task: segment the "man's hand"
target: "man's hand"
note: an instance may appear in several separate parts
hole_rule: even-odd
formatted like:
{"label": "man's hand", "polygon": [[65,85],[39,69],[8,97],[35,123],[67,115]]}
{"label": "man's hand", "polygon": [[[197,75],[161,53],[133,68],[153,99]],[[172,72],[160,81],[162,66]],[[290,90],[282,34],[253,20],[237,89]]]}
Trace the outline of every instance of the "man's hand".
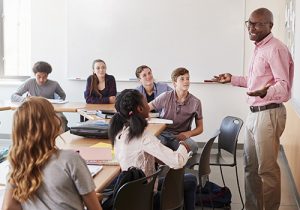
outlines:
{"label": "man's hand", "polygon": [[221,83],[223,84],[231,82],[231,77],[233,76],[229,73],[223,73],[225,74],[221,74],[217,76],[213,76],[215,77],[210,81],[215,82]]}
{"label": "man's hand", "polygon": [[266,86],[261,89],[255,91],[249,92],[246,93],[250,96],[258,96],[262,98],[264,98],[266,96],[267,92],[267,91],[271,85],[269,84],[266,85]]}

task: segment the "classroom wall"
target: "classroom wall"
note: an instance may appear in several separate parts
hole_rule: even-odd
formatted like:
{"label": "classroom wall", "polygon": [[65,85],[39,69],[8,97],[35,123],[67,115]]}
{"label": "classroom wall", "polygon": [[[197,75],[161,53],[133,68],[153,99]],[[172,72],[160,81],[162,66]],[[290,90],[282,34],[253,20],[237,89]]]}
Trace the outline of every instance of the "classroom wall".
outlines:
{"label": "classroom wall", "polygon": [[[53,71],[49,76],[50,80],[52,78],[60,82],[67,94],[68,101],[84,101],[83,95],[83,91],[85,87],[85,81],[75,81],[67,79],[67,72],[72,70],[67,70],[67,29],[66,0],[32,0],[32,41],[31,39],[32,56],[31,61],[33,63],[39,60],[46,60],[52,65]],[[196,138],[197,141],[206,141],[209,137],[219,126],[223,118],[228,115],[233,115],[239,117],[245,121],[248,111],[248,107],[245,101],[245,89],[241,88],[233,87],[229,85],[192,83],[190,88],[190,92],[201,99],[202,103],[204,120],[204,133]],[[273,12],[275,16],[275,21],[274,34],[281,39],[285,39],[282,33],[284,24],[281,17],[284,16],[284,4],[285,0],[278,0],[276,5],[270,0],[246,0],[246,15],[245,20],[247,20],[250,13],[253,9],[263,6],[262,2],[265,2],[264,6],[270,8]],[[12,111],[0,112],[0,120],[5,119],[5,123],[0,124],[0,133],[9,133],[11,128],[11,119]],[[249,41],[247,32],[245,34],[245,50],[244,69],[247,69],[248,64],[248,60],[253,48],[253,43]],[[16,89],[18,85],[1,85],[1,96],[5,99],[9,99],[11,93]],[[128,88],[133,88],[137,86],[138,82],[124,82],[118,81],[117,84],[118,91]],[[69,120],[72,124],[80,119],[76,114],[67,114]],[[239,143],[243,143],[243,128],[240,135]],[[230,69],[220,69],[220,73],[225,72],[230,72]],[[154,71],[154,77],[159,78],[159,74]],[[108,68],[107,70],[109,74],[110,64],[107,63]],[[232,57],[232,62],[235,62],[237,58]],[[91,71],[90,64],[86,71]]]}
{"label": "classroom wall", "polygon": [[287,110],[287,119],[286,128],[282,136],[281,140],[281,144],[283,145],[286,157],[288,161],[290,169],[294,179],[298,193],[299,196],[300,192],[300,174],[299,161],[300,141],[299,143],[300,135],[300,115],[296,112],[295,108],[291,102],[290,102],[286,104]]}
{"label": "classroom wall", "polygon": [[[299,162],[300,140],[299,142],[300,136],[300,108],[299,101],[296,104],[294,98],[297,96],[299,100],[300,73],[299,69],[300,63],[300,21],[297,22],[297,20],[300,20],[300,6],[299,2],[296,2],[296,13],[295,36],[295,56],[294,54],[295,69],[294,84],[298,84],[293,86],[293,99],[286,104],[287,110],[287,121],[286,128],[284,132],[281,141],[281,145],[282,143],[288,162],[289,166],[295,182],[298,193],[298,200],[300,193],[300,173]],[[298,14],[298,19],[297,17]]]}

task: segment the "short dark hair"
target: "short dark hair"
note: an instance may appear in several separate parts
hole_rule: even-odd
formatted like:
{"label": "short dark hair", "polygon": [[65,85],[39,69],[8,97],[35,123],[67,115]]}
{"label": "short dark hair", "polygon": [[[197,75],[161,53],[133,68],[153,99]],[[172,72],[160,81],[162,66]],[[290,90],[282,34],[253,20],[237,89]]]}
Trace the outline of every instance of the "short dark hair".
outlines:
{"label": "short dark hair", "polygon": [[187,74],[189,74],[189,72],[186,68],[182,67],[180,67],[176,69],[172,72],[171,77],[172,81],[175,82],[176,82],[177,78],[180,76]]}
{"label": "short dark hair", "polygon": [[39,72],[41,72],[49,74],[52,72],[52,68],[50,64],[46,62],[42,61],[39,61],[35,63],[32,69],[34,73],[35,74]]}
{"label": "short dark hair", "polygon": [[151,68],[145,65],[140,65],[142,66],[137,67],[135,74],[138,79],[140,78],[140,73],[146,68],[150,69],[152,72]]}

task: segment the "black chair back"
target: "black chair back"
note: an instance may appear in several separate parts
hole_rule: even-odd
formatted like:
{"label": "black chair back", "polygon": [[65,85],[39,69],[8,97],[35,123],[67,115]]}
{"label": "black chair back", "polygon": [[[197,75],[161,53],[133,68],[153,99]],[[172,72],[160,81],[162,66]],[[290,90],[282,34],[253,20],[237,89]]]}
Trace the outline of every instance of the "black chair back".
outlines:
{"label": "black chair back", "polygon": [[163,181],[160,198],[160,204],[161,210],[167,210],[182,209],[184,205],[184,168],[180,168],[182,169],[169,169]]}
{"label": "black chair back", "polygon": [[160,172],[160,170],[156,171],[153,175],[136,180],[127,183],[122,186],[118,191],[115,198],[113,210],[152,210],[153,208],[153,204],[154,186],[157,176]]}
{"label": "black chair back", "polygon": [[231,116],[226,116],[222,121],[220,128],[220,133],[218,139],[218,147],[219,151],[222,149],[234,155],[235,155],[236,151],[236,149],[239,133],[243,124],[243,122],[240,118]]}
{"label": "black chair back", "polygon": [[208,140],[204,146],[200,155],[200,157],[198,165],[198,175],[200,181],[201,179],[201,177],[204,176],[209,175],[211,171],[210,166],[210,159],[211,149],[214,141],[217,136],[216,134],[215,136],[214,136]]}

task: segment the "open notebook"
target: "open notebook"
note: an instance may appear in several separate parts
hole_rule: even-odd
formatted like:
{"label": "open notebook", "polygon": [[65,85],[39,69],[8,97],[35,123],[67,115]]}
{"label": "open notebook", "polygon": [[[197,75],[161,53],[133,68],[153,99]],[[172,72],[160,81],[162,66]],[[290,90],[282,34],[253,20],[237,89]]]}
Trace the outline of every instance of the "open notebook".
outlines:
{"label": "open notebook", "polygon": [[104,148],[86,147],[78,147],[75,149],[78,153],[79,151],[80,156],[85,160],[87,164],[102,164],[102,162],[112,161],[112,152],[111,148]]}

